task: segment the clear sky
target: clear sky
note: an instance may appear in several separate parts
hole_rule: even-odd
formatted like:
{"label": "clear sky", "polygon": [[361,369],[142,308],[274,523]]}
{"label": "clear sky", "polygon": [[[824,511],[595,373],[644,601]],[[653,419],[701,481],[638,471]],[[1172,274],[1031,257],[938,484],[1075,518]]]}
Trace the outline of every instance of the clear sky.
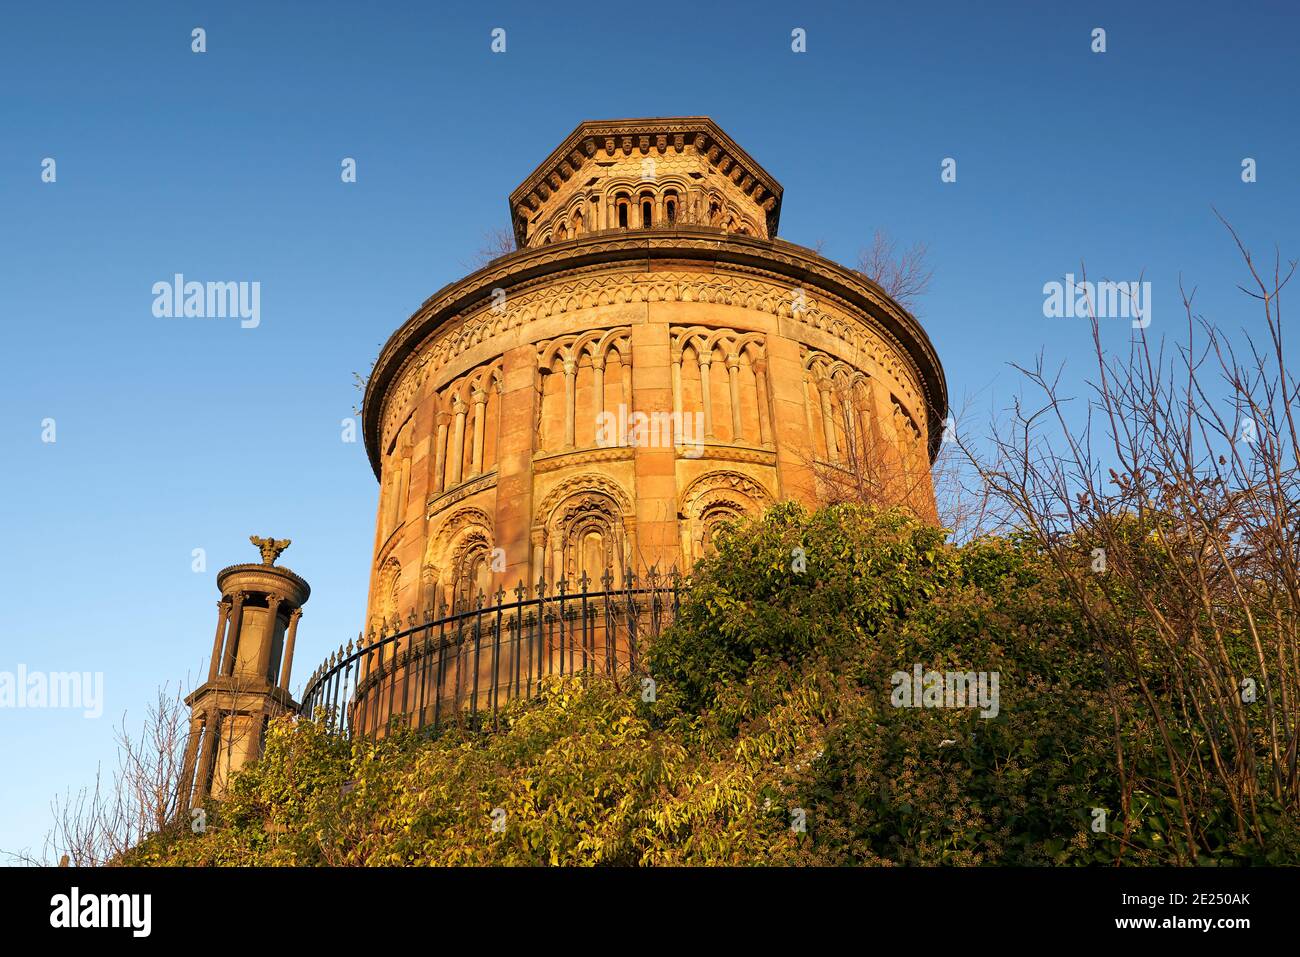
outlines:
{"label": "clear sky", "polygon": [[[1294,97],[1300,17],[1292,3],[678,3],[625,3],[50,2],[0,10],[0,285],[4,370],[0,407],[0,670],[103,672],[104,714],[0,707],[0,851],[40,850],[53,794],[91,782],[98,762],[113,762],[112,725],[137,722],[159,684],[194,686],[213,641],[217,569],[256,558],[248,534],[293,538],[282,561],[311,582],[294,671],[298,687],[325,653],[358,631],[364,610],[377,489],[361,445],[342,442],[340,423],[360,400],[351,374],[367,370],[381,343],[433,292],[464,274],[486,231],[507,226],[506,194],[582,119],[708,114],[785,186],[780,235],[850,263],[878,227],[905,243],[928,242],[936,279],[919,311],[944,364],[954,405],[1003,406],[1019,385],[1007,362],[1030,362],[1038,349],[1082,372],[1090,349],[1084,321],[1043,316],[1043,285],[1087,264],[1090,275],[1152,281],[1151,334],[1178,333],[1178,275],[1197,287],[1204,312],[1234,327],[1259,321],[1235,286],[1244,275],[1213,204],[1259,249],[1300,254],[1300,158]],[[154,317],[152,285],[173,277],[261,283],[260,323]],[[1117,320],[1104,333],[1121,348],[1131,331]],[[343,157],[357,160],[357,183],[340,182]],[[193,28],[207,30],[207,53],[191,52]],[[1242,183],[1243,158],[1256,159],[1258,182]],[[941,162],[957,160],[957,182],[941,183]],[[807,53],[791,52],[793,29],[806,29]],[[490,32],[506,29],[506,53],[492,53]],[[1106,29],[1106,53],[1091,52],[1093,28]],[[43,159],[55,159],[56,182],[42,182]],[[207,570],[193,572],[193,549],[206,549]],[[54,419],[56,442],[42,442],[44,419]]]}

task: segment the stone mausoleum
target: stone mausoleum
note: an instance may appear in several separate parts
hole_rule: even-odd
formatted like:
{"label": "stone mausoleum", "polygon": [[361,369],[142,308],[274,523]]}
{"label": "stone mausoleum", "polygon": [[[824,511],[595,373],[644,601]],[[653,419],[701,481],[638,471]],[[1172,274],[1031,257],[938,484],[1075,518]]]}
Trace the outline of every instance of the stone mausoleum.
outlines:
{"label": "stone mausoleum", "polygon": [[415,727],[491,712],[512,697],[532,694],[547,675],[596,670],[616,675],[636,670],[638,640],[661,623],[677,593],[662,591],[656,573],[688,568],[709,551],[719,524],[787,499],[818,505],[828,480],[867,469],[890,478],[874,486],[880,499],[934,514],[930,469],[947,417],[946,385],[938,358],[916,319],[866,277],[777,237],[783,187],[708,117],[583,122],[509,195],[510,220],[517,248],[435,293],[388,339],[373,368],[364,399],[364,440],[380,490],[365,628],[309,676],[299,704],[289,693],[293,643],[308,584],[274,562],[289,541],[254,537],[264,561],[225,569],[208,681],[189,697],[193,718],[182,803],[220,793],[230,773],[259,754],[267,720],[282,712],[325,713],[345,733],[382,733],[396,721]]}
{"label": "stone mausoleum", "polygon": [[364,433],[369,459],[381,486],[368,608],[368,626],[537,579],[600,577],[605,569],[687,568],[708,549],[717,524],[787,498],[816,503],[818,462],[832,469],[850,446],[893,458],[893,472],[914,477],[897,487],[924,488],[933,509],[928,473],[947,412],[941,363],[916,319],[865,277],[777,237],[783,187],[709,118],[683,117],[583,122],[509,195],[509,211],[518,249],[434,294],[393,334],[378,357],[365,394]]}

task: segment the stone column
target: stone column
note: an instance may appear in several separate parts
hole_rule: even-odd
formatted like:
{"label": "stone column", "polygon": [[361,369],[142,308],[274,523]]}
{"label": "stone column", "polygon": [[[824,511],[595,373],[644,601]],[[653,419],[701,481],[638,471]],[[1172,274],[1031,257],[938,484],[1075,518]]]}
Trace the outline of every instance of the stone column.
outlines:
{"label": "stone column", "polygon": [[296,637],[296,630],[302,613],[300,608],[296,608],[291,612],[283,655],[279,678],[279,687],[283,690],[288,691]]}
{"label": "stone column", "polygon": [[594,378],[595,415],[598,425],[604,410],[604,386],[605,356],[592,356],[592,363]]}
{"label": "stone column", "polygon": [[800,384],[801,406],[804,412],[805,424],[810,446],[815,446],[812,407],[809,394],[809,387],[810,383],[806,370],[801,377]]}
{"label": "stone column", "polygon": [[868,466],[874,453],[871,438],[872,434],[869,393],[860,384],[854,391],[854,404],[856,439],[856,446],[859,450],[857,466],[861,468]]}
{"label": "stone column", "polygon": [[767,364],[764,359],[751,360],[751,364],[755,377],[757,397],[760,440],[763,447],[772,445],[769,399],[767,377]]}
{"label": "stone column", "polygon": [[576,376],[577,366],[576,361],[567,358],[562,365],[565,379],[565,449],[571,449],[575,447],[576,392]]}
{"label": "stone column", "polygon": [[533,552],[532,579],[524,578],[525,584],[530,584],[545,575],[545,538],[544,531],[540,528],[534,530],[531,541]]}
{"label": "stone column", "polygon": [[711,391],[709,373],[711,354],[702,353],[697,356],[700,375],[703,418],[705,437],[710,439],[714,438],[711,402]]}
{"label": "stone column", "polygon": [[671,376],[673,395],[673,407],[674,419],[679,428],[682,420],[682,390],[681,373],[682,353],[675,349],[671,354],[672,371]]}
{"label": "stone column", "polygon": [[183,760],[182,771],[178,795],[178,812],[183,814],[190,809],[198,747],[201,739],[203,723],[200,716],[191,716],[190,729]]}
{"label": "stone column", "polygon": [[733,354],[726,357],[726,367],[728,372],[730,396],[732,425],[732,443],[739,443],[743,441],[742,419],[740,403],[739,370],[740,361],[738,355]]}
{"label": "stone column", "polygon": [[450,459],[449,464],[448,488],[458,485],[462,479],[466,410],[463,402],[457,395],[454,405],[454,425],[452,442],[448,454]]}
{"label": "stone column", "polygon": [[270,669],[273,640],[278,623],[278,609],[282,599],[274,594],[269,594],[267,598],[267,629],[260,648],[256,665],[258,678],[271,682]]}
{"label": "stone column", "polygon": [[220,673],[227,676],[233,673],[237,645],[239,641],[243,617],[243,606],[245,599],[245,592],[236,592],[232,599],[232,608],[229,620],[224,654]]}
{"label": "stone column", "polygon": [[211,658],[208,680],[211,681],[217,677],[220,668],[222,647],[224,634],[231,607],[231,603],[224,598],[217,603],[219,615]]}
{"label": "stone column", "polygon": [[395,528],[405,522],[407,505],[410,497],[410,480],[411,460],[408,449],[402,457],[398,475],[397,498],[395,511],[396,517]]}
{"label": "stone column", "polygon": [[828,379],[823,378],[817,382],[817,386],[819,394],[823,428],[827,451],[827,460],[831,462],[838,462],[839,456],[830,393],[832,386]]}
{"label": "stone column", "polygon": [[218,718],[213,712],[205,712],[199,719],[201,729],[200,758],[194,782],[195,794],[201,797],[206,795],[210,776],[218,745]]}
{"label": "stone column", "polygon": [[437,429],[433,473],[431,484],[433,492],[442,492],[445,488],[445,473],[449,414],[441,410],[437,415]]}
{"label": "stone column", "polygon": [[398,476],[399,468],[393,456],[389,456],[382,466],[382,482],[381,491],[382,513],[383,519],[381,541],[386,541],[396,526],[396,508]]}
{"label": "stone column", "polygon": [[471,469],[472,475],[482,474],[483,464],[485,420],[485,413],[487,393],[477,388],[472,395],[474,417],[472,458]]}

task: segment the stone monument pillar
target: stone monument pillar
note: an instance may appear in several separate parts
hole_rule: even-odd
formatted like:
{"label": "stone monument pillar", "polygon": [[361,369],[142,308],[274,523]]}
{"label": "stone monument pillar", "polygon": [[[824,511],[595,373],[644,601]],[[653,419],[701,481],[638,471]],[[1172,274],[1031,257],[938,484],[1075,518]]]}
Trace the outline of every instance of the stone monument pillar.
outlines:
{"label": "stone monument pillar", "polygon": [[261,755],[266,726],[272,717],[299,709],[288,690],[296,632],[302,609],[311,592],[306,580],[274,562],[291,541],[251,536],[250,541],[260,550],[263,562],[234,565],[216,575],[221,597],[218,603],[218,620],[207,680],[184,700],[191,710],[191,723],[182,772],[179,801],[181,813],[211,797],[221,798],[232,773]]}

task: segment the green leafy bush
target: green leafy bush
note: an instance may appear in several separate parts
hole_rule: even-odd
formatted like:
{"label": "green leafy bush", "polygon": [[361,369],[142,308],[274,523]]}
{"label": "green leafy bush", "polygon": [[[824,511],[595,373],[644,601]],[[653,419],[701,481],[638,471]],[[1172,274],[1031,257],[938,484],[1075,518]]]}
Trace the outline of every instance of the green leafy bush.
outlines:
{"label": "green leafy bush", "polygon": [[[1157,753],[1136,692],[1109,669],[1051,567],[1023,538],[1001,539],[954,547],[939,530],[896,512],[839,505],[810,514],[788,503],[720,537],[717,554],[697,567],[677,622],[651,644],[647,660],[659,694],[650,705],[633,688],[596,677],[551,680],[536,698],[509,705],[495,733],[451,728],[434,736],[404,732],[376,741],[340,741],[309,720],[282,719],[271,725],[263,758],[236,777],[226,801],[211,807],[207,834],[157,834],[129,856],[128,863],[302,865],[1052,864],[1169,863],[1177,854],[1158,761],[1139,777],[1150,786],[1125,798],[1116,781],[1116,741],[1135,762]],[[979,709],[894,707],[892,675],[923,670],[998,673],[997,717],[981,718]],[[1241,841],[1228,822],[1205,824],[1216,838],[1214,863],[1300,861],[1294,810],[1270,808],[1268,846]],[[1107,830],[1094,833],[1095,808],[1107,813]]]}

